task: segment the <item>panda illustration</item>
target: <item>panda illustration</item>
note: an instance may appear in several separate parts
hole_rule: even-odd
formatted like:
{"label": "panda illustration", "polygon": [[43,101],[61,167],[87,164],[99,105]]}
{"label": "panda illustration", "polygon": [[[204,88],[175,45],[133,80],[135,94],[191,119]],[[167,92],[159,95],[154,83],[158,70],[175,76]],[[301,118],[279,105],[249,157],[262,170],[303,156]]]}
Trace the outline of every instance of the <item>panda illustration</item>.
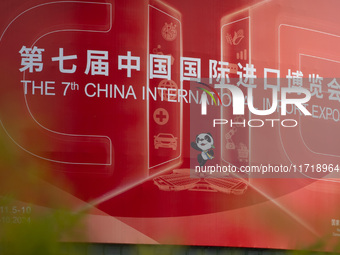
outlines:
{"label": "panda illustration", "polygon": [[214,144],[213,138],[211,134],[209,133],[202,133],[196,136],[196,141],[191,143],[191,146],[195,149],[199,151],[201,151],[201,153],[197,155],[197,159],[200,166],[204,166],[208,159],[213,159],[214,157],[214,153],[213,149],[215,148],[213,144]]}

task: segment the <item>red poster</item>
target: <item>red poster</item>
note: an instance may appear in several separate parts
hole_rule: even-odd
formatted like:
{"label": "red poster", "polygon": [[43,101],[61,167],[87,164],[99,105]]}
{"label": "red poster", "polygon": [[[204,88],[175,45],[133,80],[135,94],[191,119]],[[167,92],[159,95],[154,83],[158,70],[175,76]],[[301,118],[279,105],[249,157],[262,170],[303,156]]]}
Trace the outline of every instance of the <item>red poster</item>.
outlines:
{"label": "red poster", "polygon": [[[30,196],[27,171],[32,168],[39,170],[38,191],[54,192],[63,205],[76,212],[89,208],[85,220],[86,242],[247,247],[285,249],[306,249],[323,240],[321,250],[332,251],[339,241],[340,231],[340,151],[338,134],[340,115],[340,36],[338,15],[339,3],[334,0],[324,2],[283,0],[262,1],[150,0],[146,1],[130,0],[63,1],[14,0],[0,3],[0,124],[1,146],[5,152],[0,158],[1,196],[6,196],[15,190],[17,203],[37,211],[53,208],[53,203],[42,195],[34,199]],[[17,210],[0,205],[0,224],[11,224]],[[8,164],[11,153],[21,156],[18,162]],[[22,213],[21,220],[26,222],[29,216]]]}

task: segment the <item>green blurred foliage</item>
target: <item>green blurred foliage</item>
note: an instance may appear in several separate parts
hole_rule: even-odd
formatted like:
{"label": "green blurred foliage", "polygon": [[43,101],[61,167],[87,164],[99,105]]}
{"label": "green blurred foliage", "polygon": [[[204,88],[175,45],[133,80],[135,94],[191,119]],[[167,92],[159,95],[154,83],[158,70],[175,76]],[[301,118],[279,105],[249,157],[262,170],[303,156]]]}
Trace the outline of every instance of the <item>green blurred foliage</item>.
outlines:
{"label": "green blurred foliage", "polygon": [[[82,222],[86,212],[73,212],[68,204],[60,196],[57,189],[53,188],[49,181],[53,180],[53,185],[57,184],[71,190],[71,186],[64,180],[55,176],[55,173],[51,172],[47,164],[37,160],[14,144],[4,133],[0,125],[0,255],[43,255],[80,254],[77,249],[71,249],[72,244],[68,244],[69,251],[65,253],[65,245],[62,241],[70,239],[74,240],[75,236],[81,238],[86,236]],[[24,207],[30,207],[30,213],[13,213],[18,209]]]}
{"label": "green blurred foliage", "polygon": [[[49,213],[46,213],[37,217],[31,217],[31,222],[18,224],[6,223],[2,224],[0,232],[1,248],[0,247],[1,254],[7,255],[20,255],[24,254],[29,255],[33,254],[37,255],[44,254],[46,255],[63,254],[64,246],[60,241],[63,238],[70,236],[74,233],[74,228],[78,226],[80,217],[78,214],[74,214],[67,211],[59,210],[53,210]],[[72,254],[78,254],[75,250]]]}

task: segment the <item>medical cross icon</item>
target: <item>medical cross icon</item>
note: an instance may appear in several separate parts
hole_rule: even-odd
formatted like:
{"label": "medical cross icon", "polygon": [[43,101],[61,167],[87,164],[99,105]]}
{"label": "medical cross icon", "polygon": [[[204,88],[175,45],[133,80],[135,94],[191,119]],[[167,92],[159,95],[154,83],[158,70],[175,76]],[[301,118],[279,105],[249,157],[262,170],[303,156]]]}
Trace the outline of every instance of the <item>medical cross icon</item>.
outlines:
{"label": "medical cross icon", "polygon": [[160,108],[156,109],[153,115],[154,121],[159,125],[164,125],[168,122],[169,118],[169,113],[163,108]]}

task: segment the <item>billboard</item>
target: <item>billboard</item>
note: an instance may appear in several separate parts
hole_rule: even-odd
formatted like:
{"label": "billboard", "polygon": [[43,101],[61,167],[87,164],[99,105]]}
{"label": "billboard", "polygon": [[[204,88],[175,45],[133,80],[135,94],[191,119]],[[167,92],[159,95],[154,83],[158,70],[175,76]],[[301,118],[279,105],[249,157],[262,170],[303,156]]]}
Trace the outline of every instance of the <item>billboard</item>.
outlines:
{"label": "billboard", "polygon": [[[339,140],[337,133],[339,126],[340,80],[339,76],[340,50],[337,11],[340,4],[334,0],[321,1],[259,0],[250,1],[134,0],[62,1],[16,0],[0,4],[0,52],[1,60],[0,111],[2,146],[1,171],[3,182],[1,190],[2,196],[15,193],[18,199],[16,206],[0,206],[2,224],[29,224],[31,211],[44,210],[54,205],[43,195],[53,192],[59,202],[77,212],[86,210],[87,242],[110,243],[163,244],[247,247],[286,249],[302,249],[323,241],[318,249],[330,251],[336,248],[340,234]],[[39,177],[35,187],[41,195],[31,199],[28,169],[38,169]],[[11,160],[11,153],[18,156],[20,160]]]}

